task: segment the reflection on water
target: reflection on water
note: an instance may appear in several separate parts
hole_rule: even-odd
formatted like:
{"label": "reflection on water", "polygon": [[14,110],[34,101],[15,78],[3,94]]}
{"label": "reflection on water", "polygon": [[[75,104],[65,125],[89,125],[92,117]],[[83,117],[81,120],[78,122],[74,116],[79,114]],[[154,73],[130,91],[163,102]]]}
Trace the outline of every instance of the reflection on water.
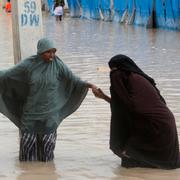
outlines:
{"label": "reflection on water", "polygon": [[[179,134],[180,136],[180,70],[179,72],[180,64],[180,42],[179,32],[173,31],[146,29],[139,27],[126,26],[115,23],[99,21],[93,21],[78,19],[71,19],[67,17],[61,22],[56,22],[54,16],[44,15],[44,31],[45,35],[55,40],[58,51],[57,52],[58,56],[77,74],[83,79],[91,82],[102,88],[105,92],[109,94],[109,70],[107,64],[110,58],[115,55],[121,53],[126,54],[133,58],[142,69],[156,80],[158,87],[167,101],[168,105],[175,115]],[[65,120],[63,122],[58,130],[58,136],[55,154],[55,159],[54,163],[18,163],[18,131],[16,127],[3,116],[0,114],[0,140],[1,144],[0,149],[1,158],[0,169],[0,179],[7,180],[18,179],[16,180],[39,179],[54,179],[77,180],[81,179],[114,180],[124,179],[131,180],[143,180],[141,179],[152,180],[156,179],[175,180],[180,179],[180,170],[166,171],[147,169],[125,169],[120,167],[120,159],[114,155],[109,149],[109,134],[110,112],[109,105],[103,101],[94,98],[90,91],[79,109],[72,115]],[[1,55],[0,68],[6,68],[13,65],[11,18],[0,10],[0,49]]]}
{"label": "reflection on water", "polygon": [[159,170],[155,169],[141,168],[125,169],[126,168],[117,167],[114,172],[117,176],[116,177],[111,179],[112,180],[121,180],[119,179],[125,180],[123,179],[130,180],[171,180],[179,180],[180,175],[180,171],[178,170]]}
{"label": "reflection on water", "polygon": [[18,162],[16,165],[16,166],[21,172],[19,176],[17,176],[16,180],[32,180],[36,179],[51,180],[58,180],[60,177],[61,176],[57,174],[54,163],[52,162],[44,163],[40,162],[34,163],[23,163]]}

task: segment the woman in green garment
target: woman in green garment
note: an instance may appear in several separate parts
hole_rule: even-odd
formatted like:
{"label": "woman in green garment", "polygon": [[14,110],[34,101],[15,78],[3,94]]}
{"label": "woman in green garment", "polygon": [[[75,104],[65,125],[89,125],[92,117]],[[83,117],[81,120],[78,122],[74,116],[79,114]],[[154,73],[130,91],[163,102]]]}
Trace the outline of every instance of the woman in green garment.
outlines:
{"label": "woman in green garment", "polygon": [[38,41],[37,48],[37,55],[32,56],[20,62],[13,67],[7,70],[0,71],[0,112],[10,119],[20,130],[20,142],[19,161],[50,161],[54,159],[54,152],[56,140],[56,131],[61,121],[76,110],[84,99],[90,87],[94,91],[98,90],[95,85],[83,81],[72,73],[70,69],[55,55],[56,49],[52,41],[46,38],[43,38]]}

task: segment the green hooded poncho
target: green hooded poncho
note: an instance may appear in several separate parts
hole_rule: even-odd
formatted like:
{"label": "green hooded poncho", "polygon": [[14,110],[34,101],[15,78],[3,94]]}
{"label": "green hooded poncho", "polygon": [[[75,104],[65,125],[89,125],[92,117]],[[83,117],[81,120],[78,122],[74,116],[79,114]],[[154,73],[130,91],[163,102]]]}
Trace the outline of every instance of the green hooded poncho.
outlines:
{"label": "green hooded poncho", "polygon": [[7,70],[0,71],[0,112],[10,119],[22,132],[35,133],[50,133],[56,130],[58,126],[64,118],[71,114],[78,108],[85,97],[87,93],[88,89],[86,82],[82,81],[72,73],[64,63],[56,56],[52,62],[47,63],[41,58],[40,54],[50,49],[55,48],[52,42],[46,39],[41,39],[38,44],[38,51],[37,55],[32,56],[22,61],[13,67]]}

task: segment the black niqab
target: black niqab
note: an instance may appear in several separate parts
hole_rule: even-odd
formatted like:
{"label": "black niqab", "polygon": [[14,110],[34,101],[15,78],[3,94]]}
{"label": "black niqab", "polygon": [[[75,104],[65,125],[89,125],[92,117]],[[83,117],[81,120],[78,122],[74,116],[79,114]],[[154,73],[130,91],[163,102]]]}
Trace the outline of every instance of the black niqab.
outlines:
{"label": "black niqab", "polygon": [[152,85],[157,91],[160,97],[164,103],[166,103],[164,99],[160,94],[160,92],[158,88],[157,90],[156,84],[153,78],[152,78],[143,72],[136,64],[132,59],[125,55],[120,54],[115,56],[110,59],[109,63],[108,63],[110,68],[114,68],[114,67],[123,71],[129,72],[133,72],[138,74],[142,76],[149,81]]}

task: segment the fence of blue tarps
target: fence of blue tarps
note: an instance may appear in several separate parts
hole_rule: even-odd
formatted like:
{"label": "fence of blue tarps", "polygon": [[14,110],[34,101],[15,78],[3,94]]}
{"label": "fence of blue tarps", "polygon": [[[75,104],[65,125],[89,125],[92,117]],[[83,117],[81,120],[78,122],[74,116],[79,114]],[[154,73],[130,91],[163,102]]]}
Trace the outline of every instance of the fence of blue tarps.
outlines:
{"label": "fence of blue tarps", "polygon": [[90,0],[89,1],[90,13],[90,17],[94,19],[101,19],[100,12],[100,0],[92,0],[94,1]]}
{"label": "fence of blue tarps", "polygon": [[134,23],[135,13],[136,9],[135,8],[135,0],[128,0],[128,6],[127,4],[128,8],[128,19],[127,20],[128,24],[133,24]]}
{"label": "fence of blue tarps", "polygon": [[68,6],[70,13],[71,17],[81,17],[81,0],[67,0]]}
{"label": "fence of blue tarps", "polygon": [[49,9],[50,13],[53,15],[54,4],[54,0],[47,0],[47,2]]}
{"label": "fence of blue tarps", "polygon": [[90,11],[92,11],[92,7],[90,7],[90,0],[81,0],[81,4],[82,12],[81,16],[82,18],[86,18],[90,19],[91,18],[90,15]]}
{"label": "fence of blue tarps", "polygon": [[112,19],[112,7],[111,0],[100,0],[100,8],[102,15],[103,20],[107,21],[111,21]]}
{"label": "fence of blue tarps", "polygon": [[180,29],[179,25],[180,15],[180,7],[179,0],[164,0],[162,1],[156,1],[156,16],[157,26],[159,27],[176,29]]}
{"label": "fence of blue tarps", "polygon": [[114,11],[113,20],[117,22],[123,22],[123,18],[125,18],[124,15],[125,17],[128,10],[128,0],[121,1],[117,0],[114,0],[114,9],[113,9]]}
{"label": "fence of blue tarps", "polygon": [[[72,17],[81,17],[91,19],[95,19],[107,21],[114,21],[128,24],[137,25],[148,27],[166,28],[180,30],[180,0],[67,0],[68,6]],[[54,0],[48,0],[48,2],[52,2]],[[52,3],[49,3],[52,7]]]}
{"label": "fence of blue tarps", "polygon": [[172,5],[174,20],[174,24],[175,24],[174,28],[176,29],[180,29],[180,0],[174,0],[172,1]]}
{"label": "fence of blue tarps", "polygon": [[82,2],[82,17],[85,18],[100,19],[101,19],[100,12],[100,0],[92,0],[94,1],[90,0],[81,0]]}
{"label": "fence of blue tarps", "polygon": [[81,4],[82,12],[81,17],[86,18],[98,19],[102,19],[107,20],[105,21],[111,20],[111,5],[110,0],[81,0]]}

